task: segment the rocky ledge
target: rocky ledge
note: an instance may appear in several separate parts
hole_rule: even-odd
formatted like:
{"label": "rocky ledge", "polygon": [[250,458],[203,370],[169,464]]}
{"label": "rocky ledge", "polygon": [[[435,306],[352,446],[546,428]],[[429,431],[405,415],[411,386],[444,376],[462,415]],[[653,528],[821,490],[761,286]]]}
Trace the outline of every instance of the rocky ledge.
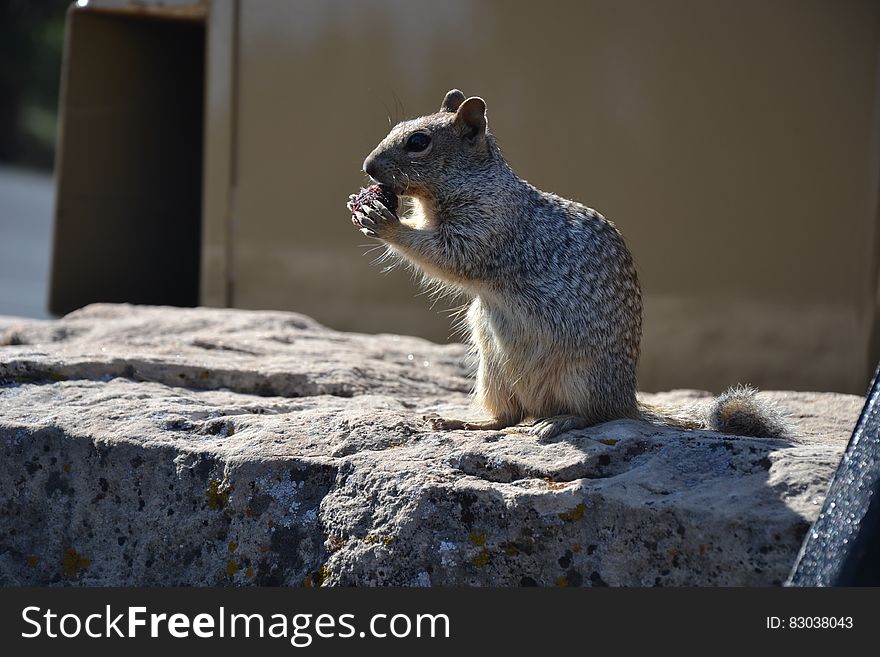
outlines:
{"label": "rocky ledge", "polygon": [[[786,442],[671,429],[633,421],[612,422],[542,442],[528,435],[505,432],[435,432],[421,418],[428,413],[470,415],[465,348],[401,336],[340,333],[293,313],[94,305],[56,321],[0,320],[0,585],[395,585],[564,586],[773,585],[785,580],[808,526],[814,519],[863,402],[858,396],[823,393],[765,392],[788,412],[799,434]],[[708,393],[678,391],[644,397],[652,402],[672,406],[704,403]]]}

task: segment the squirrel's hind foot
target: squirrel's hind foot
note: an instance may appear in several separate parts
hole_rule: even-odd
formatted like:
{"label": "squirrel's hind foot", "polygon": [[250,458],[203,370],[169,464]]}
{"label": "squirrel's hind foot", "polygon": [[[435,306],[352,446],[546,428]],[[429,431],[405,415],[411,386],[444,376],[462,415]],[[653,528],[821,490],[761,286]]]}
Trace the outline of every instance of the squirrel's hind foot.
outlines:
{"label": "squirrel's hind foot", "polygon": [[479,421],[469,421],[439,417],[425,416],[423,419],[427,421],[432,430],[444,431],[453,430],[498,430],[506,428],[509,424],[500,420],[494,419]]}
{"label": "squirrel's hind foot", "polygon": [[573,415],[561,415],[544,418],[540,418],[528,427],[526,432],[537,437],[543,441],[548,440],[560,434],[571,430],[584,428],[590,426],[590,422],[585,418]]}

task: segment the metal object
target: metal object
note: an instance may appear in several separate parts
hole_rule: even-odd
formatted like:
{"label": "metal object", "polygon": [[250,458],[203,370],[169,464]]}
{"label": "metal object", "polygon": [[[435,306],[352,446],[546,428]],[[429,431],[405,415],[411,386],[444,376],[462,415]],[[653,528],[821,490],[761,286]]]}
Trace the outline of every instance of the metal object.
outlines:
{"label": "metal object", "polygon": [[806,538],[792,572],[788,586],[880,586],[880,366],[878,366],[861,413],[841,462],[831,484],[821,512]]}

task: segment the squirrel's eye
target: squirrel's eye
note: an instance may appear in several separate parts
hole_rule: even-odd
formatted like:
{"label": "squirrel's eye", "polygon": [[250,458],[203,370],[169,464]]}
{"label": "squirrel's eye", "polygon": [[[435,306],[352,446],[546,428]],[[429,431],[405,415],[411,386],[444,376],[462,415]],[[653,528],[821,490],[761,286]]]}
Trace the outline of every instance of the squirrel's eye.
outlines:
{"label": "squirrel's eye", "polygon": [[418,132],[411,135],[407,140],[405,146],[405,150],[409,152],[420,152],[425,150],[431,142],[431,138],[427,133]]}

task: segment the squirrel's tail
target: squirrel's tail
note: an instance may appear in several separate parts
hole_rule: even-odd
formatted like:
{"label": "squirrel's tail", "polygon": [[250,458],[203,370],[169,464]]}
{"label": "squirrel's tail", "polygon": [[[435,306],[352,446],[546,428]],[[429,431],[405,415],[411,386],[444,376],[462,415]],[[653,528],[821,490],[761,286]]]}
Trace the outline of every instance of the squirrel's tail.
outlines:
{"label": "squirrel's tail", "polygon": [[674,410],[665,409],[646,404],[639,404],[643,419],[650,422],[685,429],[704,429],[729,434],[747,437],[784,438],[791,433],[785,417],[775,404],[757,398],[758,389],[747,385],[738,385],[730,388],[713,400],[707,410],[700,412],[694,409]]}

